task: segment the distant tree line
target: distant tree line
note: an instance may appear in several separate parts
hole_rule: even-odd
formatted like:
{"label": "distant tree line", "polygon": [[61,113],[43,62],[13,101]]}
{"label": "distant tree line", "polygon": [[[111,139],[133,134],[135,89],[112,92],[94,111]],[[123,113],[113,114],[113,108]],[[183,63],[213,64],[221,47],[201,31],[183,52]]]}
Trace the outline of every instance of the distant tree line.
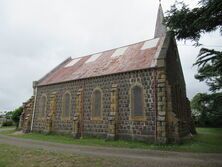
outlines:
{"label": "distant tree line", "polygon": [[2,122],[2,126],[10,126],[15,125],[18,129],[19,124],[20,116],[23,111],[23,108],[21,107],[18,108],[12,111],[6,112],[5,111],[5,115],[2,115],[1,118],[3,119]]}
{"label": "distant tree line", "polygon": [[202,127],[222,127],[222,93],[215,93],[211,94],[201,93],[197,93],[193,98],[191,102],[192,114],[193,117],[196,125]]}

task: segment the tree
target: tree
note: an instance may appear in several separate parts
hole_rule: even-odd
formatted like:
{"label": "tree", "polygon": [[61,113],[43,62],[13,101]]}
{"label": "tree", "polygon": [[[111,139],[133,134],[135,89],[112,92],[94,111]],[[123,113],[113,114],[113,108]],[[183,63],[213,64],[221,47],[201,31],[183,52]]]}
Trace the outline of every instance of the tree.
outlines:
{"label": "tree", "polygon": [[[218,29],[222,35],[222,0],[199,0],[199,7],[193,9],[189,9],[187,5],[182,2],[176,2],[167,13],[169,15],[165,17],[165,21],[166,25],[170,28],[178,40],[183,40],[181,39],[187,40],[189,39],[195,41],[195,45],[200,45],[199,40],[202,34],[214,31]],[[202,48],[199,53],[197,60],[194,65],[198,66],[198,74],[194,77],[201,81],[205,81],[209,87],[209,90],[214,92],[222,89],[222,52],[213,50],[212,49]]]}
{"label": "tree", "polygon": [[19,125],[20,116],[22,114],[23,110],[23,109],[24,108],[20,107],[14,110],[12,116],[12,120],[15,122],[17,129]]}
{"label": "tree", "polygon": [[13,111],[8,111],[7,113],[6,111],[5,118],[7,119],[11,119],[13,114]]}
{"label": "tree", "polygon": [[221,104],[222,98],[222,93],[204,94],[206,93],[197,93],[193,98],[191,102],[191,107],[193,111],[192,113],[195,118],[195,121],[196,125],[201,126],[205,126],[222,127],[222,102]]}

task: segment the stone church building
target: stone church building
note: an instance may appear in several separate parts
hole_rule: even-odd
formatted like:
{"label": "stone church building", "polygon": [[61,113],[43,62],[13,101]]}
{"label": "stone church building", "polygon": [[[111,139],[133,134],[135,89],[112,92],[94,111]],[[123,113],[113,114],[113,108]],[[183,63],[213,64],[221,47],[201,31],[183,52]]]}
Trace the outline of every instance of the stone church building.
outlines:
{"label": "stone church building", "polygon": [[69,58],[63,62],[39,80],[34,82],[34,96],[27,102],[23,104],[24,110],[23,114],[21,115],[20,126],[26,132],[32,131],[34,132],[70,134],[77,138],[83,136],[95,136],[108,139],[116,139],[139,140],[158,143],[177,142],[184,137],[191,133],[193,129],[192,125],[190,105],[186,95],[186,87],[175,38],[171,33],[166,31],[166,27],[162,24],[163,18],[163,12],[160,4],[158,11],[154,38],[152,39],[121,47],[78,58]]}

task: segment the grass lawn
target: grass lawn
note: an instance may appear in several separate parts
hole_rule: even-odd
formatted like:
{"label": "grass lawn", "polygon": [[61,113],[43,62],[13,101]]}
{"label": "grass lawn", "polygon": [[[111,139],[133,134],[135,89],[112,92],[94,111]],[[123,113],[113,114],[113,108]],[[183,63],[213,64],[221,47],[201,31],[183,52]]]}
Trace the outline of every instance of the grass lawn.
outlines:
{"label": "grass lawn", "polygon": [[4,130],[7,129],[5,130],[9,129],[13,129],[14,128],[15,130],[15,126],[0,126],[0,130]]}
{"label": "grass lawn", "polygon": [[61,153],[51,152],[40,149],[30,149],[13,146],[2,144],[0,144],[0,167],[58,167],[64,167],[62,166],[68,167],[72,167],[76,166],[81,167],[96,167],[111,166],[115,163],[117,167],[121,161],[121,160],[118,159],[97,157],[88,156],[73,154],[65,153]]}
{"label": "grass lawn", "polygon": [[46,135],[38,133],[23,134],[19,135],[14,135],[15,130],[11,130],[0,132],[2,134],[4,134],[21,138],[23,138],[53,142],[68,144],[90,145],[97,146],[115,147],[130,148],[148,149],[159,150],[173,151],[188,152],[194,152],[217,153],[222,153],[222,128],[197,128],[198,135],[195,136],[191,139],[184,140],[182,144],[160,144],[162,145],[155,144],[148,144],[143,142],[131,141],[125,141],[121,140],[113,141],[107,141],[103,139],[94,138],[90,138],[74,139],[70,136],[57,135],[53,134]]}

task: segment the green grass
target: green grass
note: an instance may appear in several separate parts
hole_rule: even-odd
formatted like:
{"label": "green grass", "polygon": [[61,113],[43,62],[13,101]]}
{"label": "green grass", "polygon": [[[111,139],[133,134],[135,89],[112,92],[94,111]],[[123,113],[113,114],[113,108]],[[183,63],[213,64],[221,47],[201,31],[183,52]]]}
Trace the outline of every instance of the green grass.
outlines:
{"label": "green grass", "polygon": [[147,149],[160,150],[171,151],[190,152],[194,152],[217,153],[222,153],[222,129],[220,128],[197,128],[198,135],[194,136],[192,139],[188,139],[183,141],[182,144],[160,144],[162,145],[154,144],[150,144],[142,142],[134,141],[125,141],[121,140],[113,141],[107,141],[103,139],[93,138],[86,137],[81,139],[74,139],[70,136],[51,134],[46,135],[38,133],[34,133],[18,135],[13,135],[14,130],[10,130],[6,131],[0,133],[3,134],[14,136],[21,138],[31,139],[38,140],[53,142],[59,143],[70,144],[86,145],[97,146],[113,147],[124,148],[130,148]]}
{"label": "green grass", "polygon": [[49,134],[33,133],[18,135],[13,135],[12,133],[16,131],[14,130],[10,130],[12,131],[6,131],[2,133],[12,136],[14,136],[27,139],[39,140],[53,142],[67,144],[87,145],[90,146],[97,146],[114,147],[133,148],[148,148],[152,145],[148,145],[147,143],[142,142],[138,142],[119,140],[114,141],[110,140],[106,141],[108,140],[92,137],[86,137],[79,139],[75,139],[72,137],[68,135]]}
{"label": "green grass", "polygon": [[8,129],[10,128],[6,129],[2,129],[2,131],[0,128],[0,134],[6,135],[15,136],[12,134],[16,132],[16,129],[10,129],[12,128]]}
{"label": "green grass", "polygon": [[197,133],[199,134],[195,135],[192,139],[187,139],[182,142],[182,144],[176,144],[178,145],[169,144],[161,147],[162,150],[174,151],[193,152],[213,153],[222,153],[222,128],[197,128]]}
{"label": "green grass", "polygon": [[5,130],[15,128],[15,126],[0,126],[0,130]]}

